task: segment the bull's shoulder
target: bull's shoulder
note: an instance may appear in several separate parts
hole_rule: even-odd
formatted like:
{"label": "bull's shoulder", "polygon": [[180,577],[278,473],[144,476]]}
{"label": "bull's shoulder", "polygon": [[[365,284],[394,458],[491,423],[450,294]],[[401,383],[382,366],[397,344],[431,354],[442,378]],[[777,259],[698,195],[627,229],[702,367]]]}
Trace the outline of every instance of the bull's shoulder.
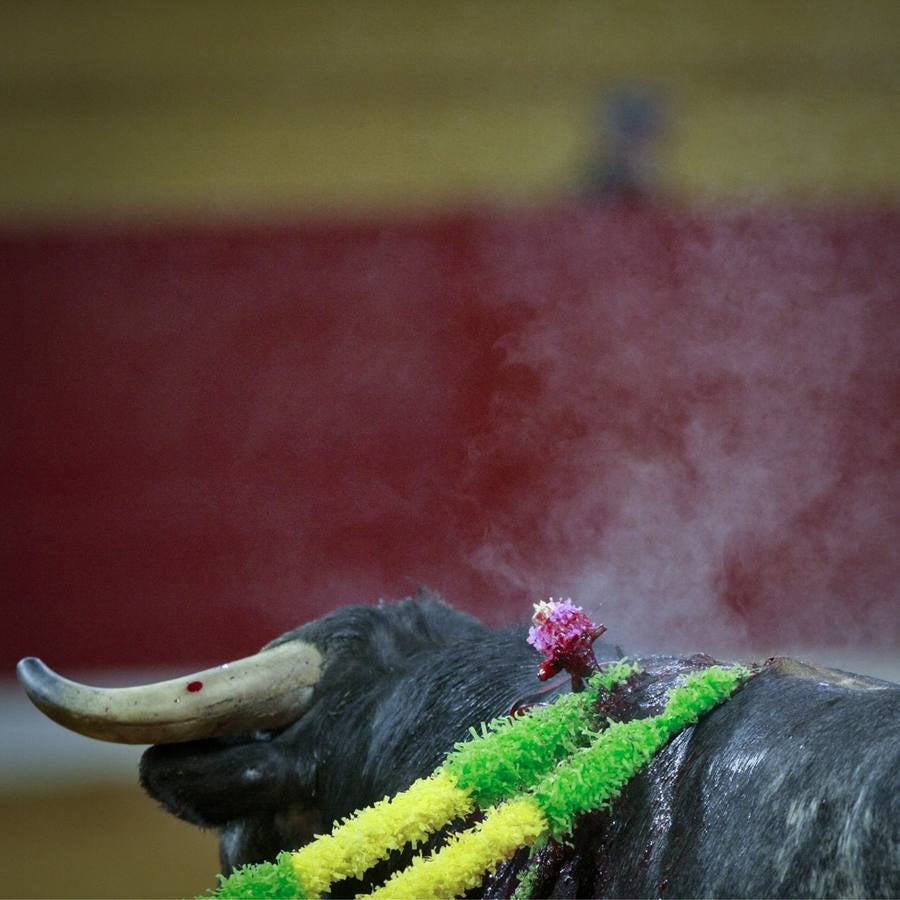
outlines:
{"label": "bull's shoulder", "polygon": [[[584,817],[573,839],[574,849],[542,886],[543,896],[571,896],[567,881],[576,876],[578,896],[612,897],[707,896],[896,896],[899,885],[895,854],[900,840],[897,804],[900,763],[900,686],[800,661],[778,658],[752,666],[753,676],[727,701],[673,739],[628,785],[610,809]],[[643,671],[621,690],[629,714],[641,717],[658,713],[669,690],[692,671],[712,663],[709,657],[649,657],[641,660]]]}
{"label": "bull's shoulder", "polygon": [[[811,711],[822,705],[831,708],[836,704],[847,710],[847,714],[858,721],[862,710],[870,708],[883,710],[894,707],[900,700],[900,685],[877,678],[845,671],[792,657],[772,657],[765,661],[746,665],[752,676],[738,692],[737,703],[729,702],[715,712],[713,720],[721,724],[727,720],[750,722],[773,715],[786,722],[798,717],[806,721]],[[655,715],[662,711],[669,693],[691,673],[722,663],[704,654],[690,656],[654,656],[637,659],[641,670],[621,692],[619,707],[624,709],[626,718]],[[837,728],[838,717],[833,714],[823,720]]]}
{"label": "bull's shoulder", "polygon": [[774,659],[754,667],[754,674],[731,699],[677,737],[628,788],[616,808],[607,838],[616,858],[637,860],[636,864],[616,867],[616,883],[599,887],[598,894],[622,892],[637,896],[668,894],[689,896],[892,896],[899,886],[895,859],[898,836],[897,798],[900,763],[900,686],[791,659]]}

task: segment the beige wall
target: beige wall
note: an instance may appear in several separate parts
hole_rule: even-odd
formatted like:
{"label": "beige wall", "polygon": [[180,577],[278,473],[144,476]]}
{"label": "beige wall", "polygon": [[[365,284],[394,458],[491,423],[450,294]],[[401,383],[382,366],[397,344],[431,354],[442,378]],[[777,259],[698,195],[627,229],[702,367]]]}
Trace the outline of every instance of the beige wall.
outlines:
{"label": "beige wall", "polygon": [[675,119],[663,178],[676,192],[721,194],[837,191],[860,195],[897,191],[900,179],[900,130],[896,127],[900,81],[900,5],[892,0],[724,3],[705,1],[610,3],[527,0],[484,3],[182,3],[13,0],[5,4],[0,56],[1,165],[0,218],[62,215],[74,212],[148,212],[285,209],[294,212],[363,205],[413,206],[481,197],[540,198],[570,185],[584,150],[592,96],[618,80],[638,77],[657,85],[669,95]]}
{"label": "beige wall", "polygon": [[214,886],[219,856],[214,836],[174,819],[146,797],[136,784],[98,783],[45,790],[36,789],[0,792],[0,840],[3,875],[0,896],[11,898],[65,898],[194,897]]}

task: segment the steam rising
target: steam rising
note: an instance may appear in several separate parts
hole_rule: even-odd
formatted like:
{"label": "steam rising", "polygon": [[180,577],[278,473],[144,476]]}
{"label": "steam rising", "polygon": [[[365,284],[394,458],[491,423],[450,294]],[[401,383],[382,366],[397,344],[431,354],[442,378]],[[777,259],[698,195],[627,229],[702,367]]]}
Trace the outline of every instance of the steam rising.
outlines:
{"label": "steam rising", "polygon": [[[101,234],[17,246],[12,288],[33,299],[15,314],[14,386],[21,396],[11,470],[24,473],[12,490],[14,591],[30,599],[16,656],[46,647],[47,623],[65,624],[66,646],[96,649],[101,626],[113,661],[156,662],[205,649],[222,659],[339,604],[403,595],[423,582],[493,623],[526,619],[534,599],[569,595],[610,628],[610,639],[680,649],[855,642],[891,647],[898,644],[897,587],[900,582],[900,221],[895,213],[854,211],[608,211],[576,208],[429,220],[386,226],[145,234],[114,240]],[[112,610],[130,602],[121,624]]]}
{"label": "steam rising", "polygon": [[[533,594],[547,588],[570,593],[635,640],[679,646],[837,643],[896,639],[898,552],[895,540],[900,504],[896,287],[870,268],[887,262],[877,248],[785,216],[750,222],[720,216],[697,231],[667,232],[667,222],[624,221],[614,252],[594,222],[582,222],[558,257],[562,269],[578,260],[578,290],[549,290],[527,325],[504,341],[510,361],[540,375],[537,397],[496,410],[495,432],[511,443],[530,440],[547,461],[537,494],[530,492],[539,538],[524,547],[500,527],[476,549],[474,561]],[[561,580],[554,586],[541,581],[549,569]],[[534,551],[544,552],[543,566],[534,566]]]}

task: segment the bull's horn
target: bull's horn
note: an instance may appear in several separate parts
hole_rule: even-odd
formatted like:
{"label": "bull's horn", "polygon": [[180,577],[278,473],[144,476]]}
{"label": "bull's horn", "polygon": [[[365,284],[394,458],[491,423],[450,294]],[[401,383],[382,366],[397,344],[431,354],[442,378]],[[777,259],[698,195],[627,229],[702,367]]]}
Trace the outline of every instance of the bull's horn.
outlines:
{"label": "bull's horn", "polygon": [[29,657],[18,662],[17,675],[31,701],[50,718],[69,729],[92,738],[127,744],[172,743],[284,726],[302,715],[320,675],[322,658],[315,646],[301,641],[288,641],[251,656],[188,676],[151,684],[122,688],[104,688],[82,685],[59,676],[37,658]]}

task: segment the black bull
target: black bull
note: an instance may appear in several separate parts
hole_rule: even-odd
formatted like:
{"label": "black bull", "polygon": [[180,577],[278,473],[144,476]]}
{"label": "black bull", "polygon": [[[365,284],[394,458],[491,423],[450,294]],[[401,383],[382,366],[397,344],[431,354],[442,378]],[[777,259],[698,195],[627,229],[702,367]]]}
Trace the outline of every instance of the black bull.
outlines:
{"label": "black bull", "polygon": [[[585,815],[568,843],[546,846],[539,854],[537,895],[564,897],[896,897],[900,891],[900,686],[783,659],[765,665],[727,702],[672,740],[628,786],[609,811]],[[408,786],[415,778],[430,773],[470,726],[504,713],[536,690],[537,655],[525,642],[522,628],[498,633],[436,601],[428,598],[375,607],[349,606],[282,636],[271,647],[297,641],[314,645],[322,655],[323,669],[303,713],[289,724],[245,734],[153,746],[142,756],[141,781],[147,791],[178,817],[219,832],[223,871],[240,864],[274,859],[279,851],[299,847],[340,817]],[[625,718],[657,713],[680,674],[712,660],[657,657],[640,660],[646,672],[612,697],[614,716]],[[485,896],[509,896],[525,858],[524,851],[483,883]],[[601,642],[594,646],[601,660],[619,657],[620,651]],[[335,886],[335,895],[351,895],[365,885],[346,882]],[[404,860],[394,858],[373,875],[378,879]]]}

